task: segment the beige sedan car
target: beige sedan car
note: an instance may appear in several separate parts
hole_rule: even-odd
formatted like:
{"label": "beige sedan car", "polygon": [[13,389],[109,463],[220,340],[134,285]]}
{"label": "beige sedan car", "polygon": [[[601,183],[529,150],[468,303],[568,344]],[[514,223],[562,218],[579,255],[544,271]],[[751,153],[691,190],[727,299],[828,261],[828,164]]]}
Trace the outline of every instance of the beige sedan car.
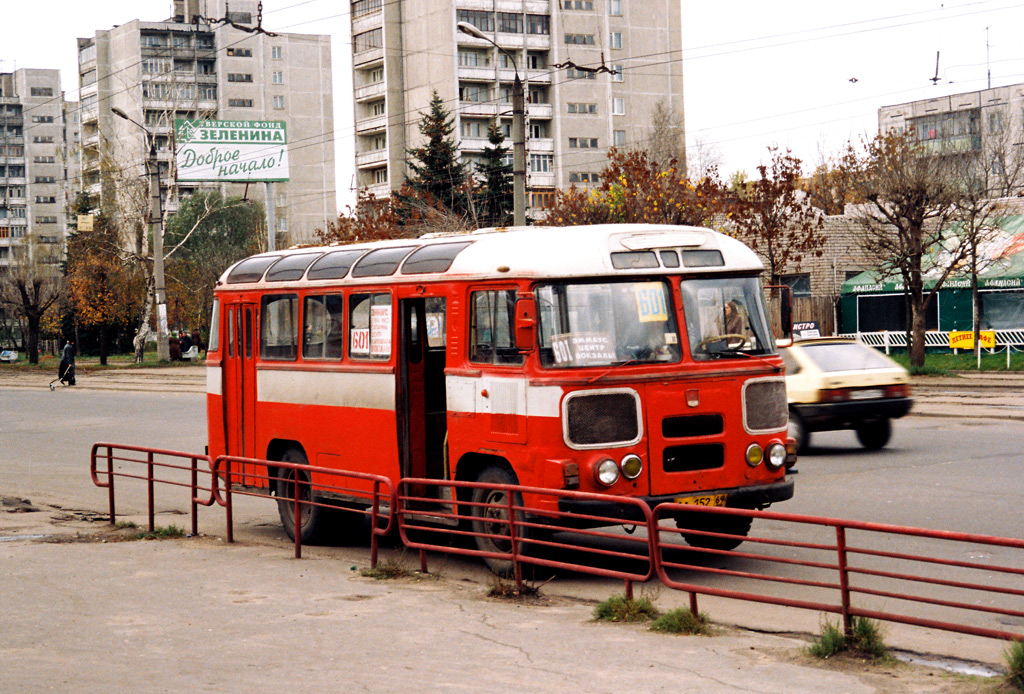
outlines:
{"label": "beige sedan car", "polygon": [[812,432],[845,429],[854,429],[862,445],[869,449],[880,449],[889,442],[891,435],[891,420],[901,417],[911,409],[909,375],[905,369],[875,349],[851,339],[831,338],[797,341],[780,349],[786,368],[786,382],[789,406],[790,434],[796,441],[798,450],[806,450]]}

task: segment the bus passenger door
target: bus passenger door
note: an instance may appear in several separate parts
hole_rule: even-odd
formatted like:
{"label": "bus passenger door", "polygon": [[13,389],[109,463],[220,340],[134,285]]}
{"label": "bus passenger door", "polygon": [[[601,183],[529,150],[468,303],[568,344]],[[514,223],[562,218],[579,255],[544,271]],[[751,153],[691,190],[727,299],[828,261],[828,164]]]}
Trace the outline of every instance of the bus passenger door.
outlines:
{"label": "bus passenger door", "polygon": [[[224,363],[224,378],[225,438],[227,453],[232,456],[257,457],[255,449],[255,404],[256,400],[255,357],[255,334],[258,323],[258,310],[254,303],[227,305],[225,312],[227,347]],[[251,477],[252,471],[247,469],[244,484],[253,484]]]}
{"label": "bus passenger door", "polygon": [[398,393],[398,430],[402,477],[445,478],[444,452],[447,415],[444,378],[445,355],[444,344],[445,300],[439,297],[400,299],[400,339]]}

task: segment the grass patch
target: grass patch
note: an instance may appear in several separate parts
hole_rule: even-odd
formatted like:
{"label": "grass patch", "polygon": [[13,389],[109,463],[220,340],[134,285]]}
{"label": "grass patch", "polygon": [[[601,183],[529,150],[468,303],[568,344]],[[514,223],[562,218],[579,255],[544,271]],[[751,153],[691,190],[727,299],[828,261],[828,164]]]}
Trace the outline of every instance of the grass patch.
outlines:
{"label": "grass patch", "polygon": [[1004,650],[1004,657],[1007,667],[1007,683],[1018,691],[1024,692],[1024,642],[1020,641],[1014,641]]}
{"label": "grass patch", "polygon": [[[972,351],[958,354],[946,353],[926,353],[925,364],[921,367],[911,367],[908,355],[904,353],[893,353],[888,356],[906,368],[914,375],[949,375],[959,372],[977,372],[977,361]],[[983,350],[981,357],[981,371],[1007,371],[1006,364],[1005,346],[1000,353],[991,354]],[[1012,352],[1009,371],[1024,371],[1024,353]]]}
{"label": "grass patch", "polygon": [[134,530],[134,532],[128,534],[127,540],[157,540],[183,538],[186,534],[184,529],[173,524],[166,527],[157,527],[152,532],[147,530],[139,529],[135,523],[130,522],[120,522],[115,526],[119,529]]}
{"label": "grass patch", "polygon": [[702,613],[694,614],[687,608],[677,608],[657,617],[651,625],[651,630],[662,633],[697,635],[710,635],[710,621],[707,615]]}
{"label": "grass patch", "polygon": [[648,597],[628,599],[623,595],[615,595],[597,605],[594,610],[594,619],[600,621],[623,622],[644,622],[656,619],[660,614]]}
{"label": "grass patch", "polygon": [[388,558],[379,561],[375,567],[361,571],[362,576],[379,580],[386,580],[411,577],[411,574],[402,564],[399,560]]}
{"label": "grass patch", "polygon": [[851,633],[848,639],[839,623],[824,622],[821,633],[808,648],[809,654],[820,659],[826,659],[842,653],[848,653],[870,658],[874,660],[888,660],[888,650],[884,643],[880,626],[877,622],[863,617],[855,617],[852,623]]}

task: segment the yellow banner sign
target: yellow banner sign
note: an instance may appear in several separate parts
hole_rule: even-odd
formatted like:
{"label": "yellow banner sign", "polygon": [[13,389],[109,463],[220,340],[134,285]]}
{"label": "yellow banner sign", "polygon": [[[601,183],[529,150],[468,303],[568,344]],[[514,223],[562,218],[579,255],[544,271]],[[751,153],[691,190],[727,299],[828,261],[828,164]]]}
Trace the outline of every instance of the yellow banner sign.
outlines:
{"label": "yellow banner sign", "polygon": [[[974,348],[974,331],[951,331],[949,334],[949,348],[970,349]],[[991,349],[995,347],[995,331],[980,331],[980,339],[981,347]]]}
{"label": "yellow banner sign", "polygon": [[85,231],[90,232],[94,230],[93,223],[93,215],[77,215],[77,227],[78,231]]}

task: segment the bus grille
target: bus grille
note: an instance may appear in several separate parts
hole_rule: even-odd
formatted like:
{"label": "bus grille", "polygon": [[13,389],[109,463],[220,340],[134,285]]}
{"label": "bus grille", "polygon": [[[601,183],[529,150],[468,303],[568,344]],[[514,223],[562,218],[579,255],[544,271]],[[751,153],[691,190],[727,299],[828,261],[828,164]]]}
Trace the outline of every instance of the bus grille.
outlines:
{"label": "bus grille", "polygon": [[743,389],[744,421],[745,427],[748,432],[772,432],[786,428],[788,421],[788,407],[785,383],[782,378],[748,381]]}
{"label": "bus grille", "polygon": [[719,468],[724,465],[724,446],[718,442],[714,444],[703,444],[676,446],[665,448],[663,455],[663,467],[665,472],[686,472]]}
{"label": "bus grille", "polygon": [[591,395],[575,395],[567,399],[566,405],[567,437],[570,444],[580,446],[618,444],[624,444],[636,441],[640,436],[636,396],[631,392],[616,392]]}

